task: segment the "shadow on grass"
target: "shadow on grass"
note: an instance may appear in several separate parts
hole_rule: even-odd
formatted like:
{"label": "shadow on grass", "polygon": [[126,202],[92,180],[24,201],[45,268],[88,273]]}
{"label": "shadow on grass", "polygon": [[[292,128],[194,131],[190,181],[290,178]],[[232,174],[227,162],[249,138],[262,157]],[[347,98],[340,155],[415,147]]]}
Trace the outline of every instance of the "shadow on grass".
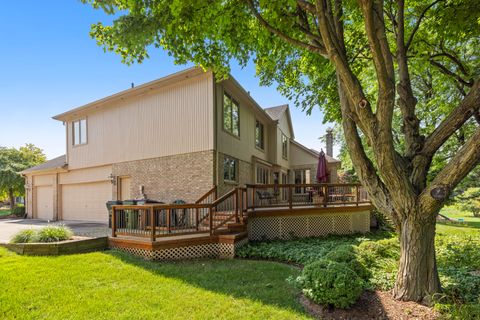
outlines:
{"label": "shadow on grass", "polygon": [[214,259],[206,259],[183,261],[155,262],[147,261],[120,251],[111,250],[104,252],[124,262],[143,269],[157,275],[180,280],[192,286],[241,299],[247,299],[260,302],[264,304],[296,312],[300,315],[306,315],[297,298],[300,292],[287,282],[287,278],[294,277],[301,272],[298,268],[275,262],[232,259],[228,260]]}

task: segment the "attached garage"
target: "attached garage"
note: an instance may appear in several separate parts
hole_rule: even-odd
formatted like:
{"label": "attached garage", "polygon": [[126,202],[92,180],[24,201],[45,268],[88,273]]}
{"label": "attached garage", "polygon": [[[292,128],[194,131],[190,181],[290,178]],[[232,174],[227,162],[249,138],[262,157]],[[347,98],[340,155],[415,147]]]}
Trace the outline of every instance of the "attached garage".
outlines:
{"label": "attached garage", "polygon": [[35,188],[36,190],[36,218],[43,220],[53,220],[54,214],[54,192],[52,186],[39,186]]}
{"label": "attached garage", "polygon": [[106,202],[112,198],[112,186],[110,182],[106,181],[99,182],[70,184],[61,185],[62,211],[62,220],[81,220],[101,222],[108,222],[108,212],[106,208]]}

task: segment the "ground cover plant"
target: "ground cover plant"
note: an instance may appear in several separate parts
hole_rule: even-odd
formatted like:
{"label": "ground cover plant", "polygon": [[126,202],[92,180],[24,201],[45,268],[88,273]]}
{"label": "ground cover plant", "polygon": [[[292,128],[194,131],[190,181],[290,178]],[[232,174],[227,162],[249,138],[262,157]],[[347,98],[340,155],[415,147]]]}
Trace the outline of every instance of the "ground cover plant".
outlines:
{"label": "ground cover plant", "polygon": [[243,260],[203,260],[188,262],[150,262],[116,251],[111,251],[50,257],[19,256],[0,247],[0,282],[2,286],[0,293],[0,319],[189,319],[308,319],[297,299],[298,290],[287,283],[285,279],[299,275],[298,268],[279,263]]}
{"label": "ground cover plant", "polygon": [[[332,259],[338,262],[343,262],[348,266],[349,261],[356,261],[349,266],[352,270],[360,268],[354,272],[361,278],[362,270],[367,270],[364,288],[368,290],[378,289],[384,291],[390,290],[394,287],[400,255],[400,249],[397,235],[393,233],[381,232],[364,235],[356,235],[343,237],[337,236],[331,236],[324,238],[295,239],[287,241],[271,241],[252,243],[240,249],[239,256],[246,258],[258,258],[283,261],[308,266],[317,261],[325,259]],[[439,272],[443,285],[443,292],[433,295],[432,300],[435,309],[439,311],[446,319],[480,319],[480,229],[465,225],[437,225],[436,250]],[[330,304],[324,300],[314,299],[312,295],[308,295],[313,301]],[[303,284],[301,277],[297,283]]]}
{"label": "ground cover plant", "polygon": [[17,233],[13,237],[10,242],[13,243],[28,243],[43,242],[41,243],[64,241],[72,238],[73,234],[70,228],[63,225],[49,225],[37,230],[31,229],[22,230]]}

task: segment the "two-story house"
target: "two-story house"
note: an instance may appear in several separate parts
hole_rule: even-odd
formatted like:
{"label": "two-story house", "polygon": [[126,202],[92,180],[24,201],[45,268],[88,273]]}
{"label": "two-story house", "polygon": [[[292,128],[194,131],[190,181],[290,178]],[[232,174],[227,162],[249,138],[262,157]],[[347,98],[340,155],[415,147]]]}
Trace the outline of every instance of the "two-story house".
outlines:
{"label": "two-story house", "polygon": [[[52,117],[64,123],[66,139],[66,155],[51,160],[38,166],[23,171],[26,181],[26,209],[29,217],[50,220],[82,220],[107,222],[109,216],[105,206],[106,201],[142,198],[154,199],[168,203],[178,199],[192,203],[215,185],[221,194],[236,186],[255,183],[263,184],[272,183],[314,183],[319,153],[296,142],[288,105],[262,109],[233,77],[217,83],[212,72],[205,72],[199,68],[191,68],[127,90]],[[336,181],[336,171],[341,162],[332,158],[331,146],[327,146],[327,160],[331,183]]]}

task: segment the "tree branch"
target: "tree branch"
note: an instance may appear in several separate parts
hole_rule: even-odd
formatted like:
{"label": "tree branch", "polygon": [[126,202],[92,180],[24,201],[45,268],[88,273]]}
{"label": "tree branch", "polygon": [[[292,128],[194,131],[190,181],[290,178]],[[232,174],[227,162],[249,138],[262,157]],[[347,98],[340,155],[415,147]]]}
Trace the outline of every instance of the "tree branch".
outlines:
{"label": "tree branch", "polygon": [[417,21],[409,37],[405,46],[407,51],[410,47],[410,46],[413,41],[415,34],[419,28],[422,21],[426,14],[428,10],[434,6],[436,4],[444,0],[436,0],[425,8],[421,13],[417,20]]}
{"label": "tree branch", "polygon": [[474,84],[470,81],[468,81],[462,78],[461,76],[454,72],[450,70],[446,67],[440,63],[436,61],[432,58],[430,58],[429,61],[433,66],[435,66],[440,69],[441,72],[456,79],[459,82],[466,86],[470,87]]}
{"label": "tree branch", "polygon": [[298,39],[293,38],[277,28],[276,28],[266,21],[256,8],[253,0],[245,0],[250,8],[253,14],[257,19],[261,25],[265,27],[271,33],[276,35],[285,41],[296,46],[319,54],[323,56],[326,56],[325,48],[317,45],[313,45],[309,43],[304,42]]}
{"label": "tree branch", "polygon": [[419,204],[421,208],[420,212],[424,212],[427,214],[437,213],[448,197],[442,200],[436,200],[431,195],[432,190],[439,187],[445,187],[449,194],[463,178],[476,166],[480,163],[480,127],[475,132],[458,152],[444,168],[437,175],[432,182],[419,196]]}
{"label": "tree branch", "polygon": [[434,154],[453,133],[457,130],[473,115],[480,110],[480,80],[477,80],[467,95],[462,101],[442,122],[427,138],[421,153],[429,158],[433,157]]}

